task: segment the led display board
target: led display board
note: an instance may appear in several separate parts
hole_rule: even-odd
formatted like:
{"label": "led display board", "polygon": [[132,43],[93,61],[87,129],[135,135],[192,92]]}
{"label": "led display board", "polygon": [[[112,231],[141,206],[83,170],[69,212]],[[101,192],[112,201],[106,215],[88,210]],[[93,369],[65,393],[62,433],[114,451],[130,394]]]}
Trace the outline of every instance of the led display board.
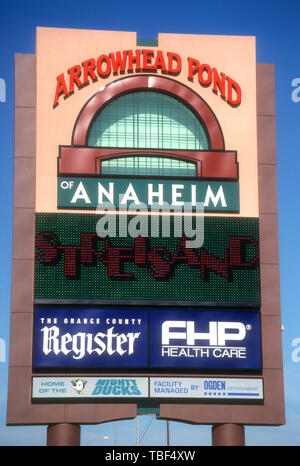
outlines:
{"label": "led display board", "polygon": [[206,369],[257,370],[261,369],[260,330],[260,316],[258,311],[191,310],[157,309],[153,310],[125,308],[59,308],[46,306],[35,308],[33,365],[35,369],[49,368],[56,369],[102,369],[111,367],[125,370],[131,368],[164,368]]}
{"label": "led display board", "polygon": [[[258,221],[254,218],[239,218],[229,217],[223,218],[205,217],[203,228],[203,244],[199,248],[187,247],[187,239],[183,236],[186,229],[186,223],[182,226],[182,218],[170,217],[170,231],[166,237],[162,236],[162,228],[157,228],[158,236],[147,238],[139,236],[139,230],[135,231],[136,237],[131,237],[130,218],[125,224],[125,231],[120,231],[120,216],[101,216],[78,214],[36,214],[35,248],[35,303],[74,302],[138,302],[158,302],[205,303],[209,306],[214,306],[216,302],[224,304],[243,305],[253,307],[259,306],[260,299],[259,250]],[[105,238],[100,238],[97,233],[101,221],[113,224],[114,234]],[[143,222],[149,222],[149,232],[151,228],[151,217],[143,217]]]}

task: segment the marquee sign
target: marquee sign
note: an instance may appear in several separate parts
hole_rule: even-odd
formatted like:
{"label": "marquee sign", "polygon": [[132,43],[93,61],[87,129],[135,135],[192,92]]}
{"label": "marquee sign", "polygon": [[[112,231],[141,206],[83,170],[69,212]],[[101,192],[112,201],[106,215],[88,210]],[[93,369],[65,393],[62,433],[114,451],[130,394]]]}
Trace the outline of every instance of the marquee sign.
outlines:
{"label": "marquee sign", "polygon": [[[276,425],[284,422],[280,334],[279,271],[276,239],[275,168],[274,144],[264,143],[275,140],[271,65],[256,64],[254,37],[159,34],[157,41],[140,43],[135,33],[45,28],[37,28],[36,54],[16,54],[16,134],[11,341],[7,419],[8,425],[49,424],[49,440],[63,427],[72,436],[79,425],[134,418],[137,406],[153,405],[162,418],[197,424],[213,424],[213,437],[229,424],[240,431],[243,425]],[[269,341],[275,342],[277,350],[272,352]],[[34,143],[28,135],[36,134]],[[67,411],[69,424],[64,424]]]}

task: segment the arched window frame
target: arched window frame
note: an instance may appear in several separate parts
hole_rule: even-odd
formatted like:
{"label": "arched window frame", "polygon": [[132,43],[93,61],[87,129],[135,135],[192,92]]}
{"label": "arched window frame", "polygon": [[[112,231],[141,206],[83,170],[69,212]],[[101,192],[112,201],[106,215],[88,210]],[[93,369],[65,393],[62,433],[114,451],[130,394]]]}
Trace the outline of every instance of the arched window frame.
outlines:
{"label": "arched window frame", "polygon": [[186,86],[172,79],[160,76],[144,75],[135,75],[116,80],[101,89],[88,100],[80,112],[74,126],[71,146],[59,146],[58,175],[75,175],[101,176],[101,161],[106,158],[119,157],[127,155],[141,155],[141,149],[137,150],[89,147],[87,145],[89,129],[95,117],[104,106],[117,97],[136,90],[153,90],[164,93],[176,98],[190,108],[205,128],[210,146],[210,150],[185,150],[142,150],[144,155],[166,156],[179,158],[196,163],[197,167],[197,178],[212,179],[238,180],[238,167],[236,151],[226,151],[222,132],[217,118],[206,102],[197,94]]}
{"label": "arched window frame", "polygon": [[223,135],[218,121],[214,113],[205,101],[197,94],[189,88],[178,82],[166,77],[146,75],[127,77],[114,81],[92,96],[90,100],[85,105],[78,116],[74,129],[72,137],[72,145],[77,145],[87,146],[89,130],[94,120],[101,110],[105,106],[113,100],[127,93],[144,90],[151,90],[164,93],[180,101],[192,111],[203,126],[206,132],[209,143],[209,147],[213,150],[224,150],[225,148]]}

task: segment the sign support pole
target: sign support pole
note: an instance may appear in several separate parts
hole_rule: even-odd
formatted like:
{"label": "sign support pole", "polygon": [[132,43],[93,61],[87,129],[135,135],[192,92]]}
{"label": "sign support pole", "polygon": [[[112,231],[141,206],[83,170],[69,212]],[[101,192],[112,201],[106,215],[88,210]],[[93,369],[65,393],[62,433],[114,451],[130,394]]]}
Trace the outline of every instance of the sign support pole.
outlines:
{"label": "sign support pole", "polygon": [[137,439],[136,443],[137,441],[137,446],[141,445],[140,444],[140,419],[138,414],[137,417]]}
{"label": "sign support pole", "polygon": [[212,427],[212,446],[245,446],[244,426],[237,424],[217,424]]}
{"label": "sign support pole", "polygon": [[59,424],[52,424],[48,426],[47,431],[47,446],[80,446],[80,424],[62,423]]}
{"label": "sign support pole", "polygon": [[170,441],[169,428],[169,420],[167,420],[166,423],[166,441],[168,447],[170,445]]}

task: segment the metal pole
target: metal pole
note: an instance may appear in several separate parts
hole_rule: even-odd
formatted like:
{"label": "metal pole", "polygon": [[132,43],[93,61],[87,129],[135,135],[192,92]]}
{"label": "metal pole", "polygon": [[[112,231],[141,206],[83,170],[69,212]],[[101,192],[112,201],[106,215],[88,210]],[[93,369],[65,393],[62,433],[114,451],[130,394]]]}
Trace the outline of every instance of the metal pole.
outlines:
{"label": "metal pole", "polygon": [[114,445],[117,446],[117,421],[115,421],[114,424]]}
{"label": "metal pole", "polygon": [[170,444],[169,428],[169,420],[167,420],[166,423],[166,441],[168,447]]}
{"label": "metal pole", "polygon": [[139,416],[137,416],[137,438],[136,443],[138,447],[140,444],[139,435],[140,437],[139,429],[140,431],[139,426]]}

